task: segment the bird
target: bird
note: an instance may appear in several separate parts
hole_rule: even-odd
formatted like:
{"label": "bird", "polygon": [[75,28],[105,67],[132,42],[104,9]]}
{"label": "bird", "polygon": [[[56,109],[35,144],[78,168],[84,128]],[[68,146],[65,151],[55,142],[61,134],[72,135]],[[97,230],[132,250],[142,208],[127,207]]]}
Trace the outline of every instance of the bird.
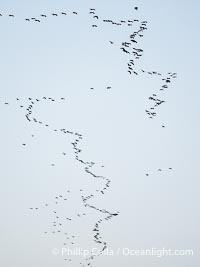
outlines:
{"label": "bird", "polygon": [[58,16],[58,14],[56,13],[52,13],[52,16]]}
{"label": "bird", "polygon": [[129,50],[128,52],[124,47],[119,48],[124,52],[130,54]]}
{"label": "bird", "polygon": [[67,13],[63,12],[60,13],[63,15],[67,15]]}
{"label": "bird", "polygon": [[133,9],[138,10],[138,7],[137,6]]}
{"label": "bird", "polygon": [[14,15],[13,14],[9,14],[9,17],[14,17]]}

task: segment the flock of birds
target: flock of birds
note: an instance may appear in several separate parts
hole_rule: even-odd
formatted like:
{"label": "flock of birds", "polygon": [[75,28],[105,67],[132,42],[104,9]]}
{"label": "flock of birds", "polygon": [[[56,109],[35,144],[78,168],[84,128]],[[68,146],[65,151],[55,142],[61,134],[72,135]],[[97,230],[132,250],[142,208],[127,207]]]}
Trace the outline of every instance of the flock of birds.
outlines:
{"label": "flock of birds", "polygon": [[[38,16],[37,16],[26,18],[23,19],[27,22],[35,22],[40,23],[44,21],[44,19],[46,19],[50,17],[67,16],[71,15],[76,15],[80,14],[76,11],[66,12],[67,11],[63,11],[58,13],[54,12],[49,14],[41,14]],[[94,19],[97,21],[99,20],[100,22],[100,16],[96,14],[96,9],[94,8],[90,8],[89,11],[89,13],[92,17]],[[107,19],[102,19],[103,22],[113,23],[112,24],[120,26],[127,22],[123,20],[122,20],[119,22],[115,22],[111,20]],[[16,18],[16,15],[12,14],[6,14],[0,13],[0,17],[3,17]],[[128,26],[132,26],[133,21],[132,21],[127,20]],[[98,25],[96,24],[92,24],[92,27],[98,27]],[[138,10],[138,6],[133,9]],[[139,22],[139,20],[134,20],[136,23],[136,21]]]}
{"label": "flock of birds", "polygon": [[[74,140],[75,141],[71,142],[74,155],[74,159],[78,161],[84,167],[84,171],[94,179],[99,179],[105,182],[103,187],[96,189],[95,193],[88,195],[84,195],[84,190],[80,189],[81,194],[81,198],[84,208],[89,208],[97,211],[104,215],[104,218],[97,221],[94,226],[92,230],[94,233],[93,237],[95,243],[102,246],[102,248],[98,255],[92,255],[85,259],[87,263],[87,266],[91,266],[91,262],[89,262],[102,253],[107,247],[107,243],[102,240],[102,236],[100,234],[100,227],[103,222],[111,219],[119,214],[119,212],[110,212],[105,209],[98,208],[93,205],[89,204],[89,199],[96,198],[98,194],[104,195],[106,191],[110,186],[111,180],[103,176],[98,175],[93,172],[92,169],[96,164],[96,162],[84,161],[80,156],[82,150],[79,148],[79,144],[83,138],[83,135],[79,133],[65,128],[57,129],[49,124],[33,116],[33,111],[37,104],[49,101],[52,102],[63,101],[67,100],[63,97],[59,99],[45,96],[41,98],[32,98],[30,97],[26,100],[29,102],[28,107],[21,103],[22,99],[16,98],[17,103],[18,101],[18,107],[24,110],[24,115],[27,121],[27,122],[42,125],[50,130],[59,134],[73,136]],[[53,207],[51,212],[54,216],[52,223],[53,230],[49,231],[45,231],[44,234],[63,234],[63,246],[75,245],[75,236],[65,231],[62,227],[68,223],[73,222],[77,218],[87,215],[86,212],[82,213],[77,213],[75,218],[68,217],[62,218],[59,215],[55,206],[51,205],[50,203],[46,203],[44,207],[49,208]],[[58,207],[60,203],[67,202],[71,191],[67,189],[66,195],[60,194],[54,197],[54,204]],[[39,210],[39,207],[30,207],[30,210],[35,211]],[[72,262],[72,258],[64,258],[65,261]],[[10,102],[5,102],[4,105],[10,105]],[[51,163],[51,167],[55,167],[55,163]],[[21,143],[24,148],[27,144],[25,143]],[[66,152],[62,152],[63,155],[66,156]],[[83,262],[80,266],[86,266]],[[100,168],[104,168],[103,164]],[[34,137],[34,135],[31,136]]]}
{"label": "flock of birds", "polygon": [[[96,189],[96,191],[86,196],[83,189],[80,189],[81,194],[81,198],[84,208],[96,210],[104,216],[94,224],[93,230],[93,241],[101,247],[100,255],[108,246],[106,241],[104,241],[101,235],[100,228],[104,221],[111,220],[113,217],[118,216],[119,212],[111,212],[105,209],[102,209],[90,204],[90,200],[96,198],[99,194],[104,195],[109,188],[111,183],[110,179],[104,176],[98,175],[93,171],[93,167],[97,164],[94,161],[86,161],[81,158],[81,154],[80,143],[83,139],[83,135],[73,130],[64,128],[60,129],[53,128],[50,124],[41,120],[33,115],[35,106],[40,103],[44,103],[47,101],[56,102],[59,100],[45,96],[41,98],[28,98],[29,106],[25,106],[20,98],[15,98],[20,108],[24,110],[24,116],[28,123],[32,123],[42,125],[51,131],[56,132],[60,135],[70,135],[74,140],[71,144],[74,155],[74,160],[78,161],[83,167],[84,172],[92,178],[100,180],[104,182],[104,187]],[[127,68],[127,72],[134,77],[134,75],[138,76],[144,74],[152,76],[160,77],[162,84],[154,94],[149,97],[150,102],[153,103],[150,108],[145,110],[148,118],[152,119],[156,117],[157,113],[157,108],[166,101],[157,96],[159,94],[168,89],[173,79],[177,78],[177,74],[170,72],[165,75],[157,71],[147,71],[142,69],[138,70],[137,67],[137,62],[143,55],[143,49],[138,46],[140,38],[144,38],[144,33],[147,29],[147,21],[137,19],[133,19],[116,21],[109,19],[102,19],[96,12],[96,8],[90,8],[89,13],[93,20],[91,26],[95,28],[99,27],[100,22],[109,24],[121,27],[125,25],[130,28],[135,25],[139,28],[131,34],[128,39],[120,44],[120,50],[128,57]],[[67,202],[69,197],[72,192],[67,190],[66,194],[55,195],[53,199],[56,206],[51,209],[51,213],[55,216],[52,222],[52,230],[45,231],[44,234],[63,234],[63,246],[74,245],[76,244],[76,236],[66,232],[63,226],[67,223],[73,222],[76,218],[81,218],[83,216],[87,216],[87,211],[82,213],[77,213],[75,218],[69,217],[62,218],[60,217],[56,208],[61,203]],[[38,17],[25,18],[25,22],[34,22],[41,23],[49,17],[67,16],[71,14],[76,15],[80,14],[76,11],[68,12],[63,11],[59,13],[42,14]],[[81,266],[92,266],[92,260],[94,260],[95,255],[90,255],[84,262],[80,262]],[[15,15],[11,14],[5,15],[0,13],[0,17],[8,16],[10,18],[15,18]],[[30,210],[34,211],[40,209],[37,207],[30,207]],[[50,203],[46,203],[45,207],[49,209],[51,208]],[[64,261],[72,262],[72,258],[65,258]],[[114,41],[109,40],[110,45],[115,45]],[[107,90],[112,89],[111,85],[106,87]],[[137,11],[139,7],[135,6],[133,10]],[[66,100],[63,96],[59,101],[64,101]],[[4,102],[5,105],[9,105],[11,102]],[[51,163],[51,167],[55,167],[55,163]],[[66,157],[66,151],[61,153]],[[95,88],[91,86],[90,90],[95,90]],[[23,142],[22,146],[26,146],[27,144]],[[162,168],[157,170],[162,173]],[[165,129],[165,124],[161,126]],[[146,173],[146,177],[151,174]],[[169,170],[173,170],[170,166]]]}
{"label": "flock of birds", "polygon": [[[158,92],[156,92],[149,97],[149,99],[153,105],[151,105],[149,109],[145,110],[145,111],[148,116],[148,118],[153,119],[156,117],[157,113],[156,111],[159,106],[165,103],[166,103],[166,101],[162,99],[158,98],[158,94],[160,91],[164,91],[168,89],[169,88],[169,84],[171,84],[172,79],[178,78],[177,77],[177,73],[175,73],[169,72],[166,78],[162,78],[163,85],[158,90]],[[147,72],[151,75],[161,75],[160,73],[154,72]],[[162,128],[165,128],[165,125],[162,125]]]}

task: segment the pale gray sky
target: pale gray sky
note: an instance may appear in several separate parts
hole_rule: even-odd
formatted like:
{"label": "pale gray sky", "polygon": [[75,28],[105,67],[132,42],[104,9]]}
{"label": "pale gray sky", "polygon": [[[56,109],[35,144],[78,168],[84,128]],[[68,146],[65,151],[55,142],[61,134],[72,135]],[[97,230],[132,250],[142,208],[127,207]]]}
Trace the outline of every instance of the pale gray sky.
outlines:
{"label": "pale gray sky", "polygon": [[[115,213],[119,211],[119,215],[101,224],[100,229],[102,240],[106,242],[109,249],[127,248],[132,249],[194,249],[194,257],[188,257],[112,256],[101,256],[92,261],[92,266],[146,266],[177,267],[198,266],[200,260],[199,251],[199,185],[199,153],[200,145],[199,108],[199,53],[200,39],[198,35],[199,29],[199,1],[140,1],[71,1],[57,0],[14,1],[7,0],[0,3],[1,62],[0,66],[1,80],[0,110],[1,130],[0,148],[1,172],[0,203],[1,212],[0,243],[0,264],[5,267],[46,266],[80,266],[80,257],[72,257],[72,262],[64,261],[65,256],[54,256],[51,251],[56,247],[60,252],[64,244],[75,237],[74,244],[66,243],[71,248],[82,248],[89,249],[103,246],[94,244],[92,230],[96,222],[106,216],[90,208],[85,208],[80,195],[96,194],[94,198],[89,201],[90,205]],[[139,27],[136,22],[131,28],[126,25],[120,27],[102,22],[103,18],[115,21],[139,19],[148,22],[144,37],[138,41],[138,47],[144,50],[143,55],[134,66],[139,75],[130,75],[127,71],[127,64],[132,55],[127,55],[120,50],[122,42],[130,40],[129,36]],[[105,182],[94,179],[84,171],[85,166],[76,160],[72,144],[76,137],[53,131],[62,128],[82,134],[83,138],[79,144],[81,160],[96,162],[93,171],[98,175],[102,175],[111,180],[110,186],[104,195],[96,192]],[[156,93],[158,98],[167,102],[157,108],[157,115],[155,119],[149,119],[145,112],[152,104],[148,98]],[[25,118],[26,109],[31,103],[29,97],[35,100],[32,117],[49,125],[48,127],[29,121]],[[168,89],[163,92],[158,90],[163,84],[162,78],[169,72],[178,72],[177,79],[173,79]],[[97,29],[91,26],[96,20],[89,15],[89,8],[96,8],[96,13],[99,17]],[[52,233],[56,227],[52,225],[55,220],[55,211],[59,214],[61,233]],[[163,77],[142,74],[141,69],[163,73]],[[41,23],[24,20],[32,17],[40,18]],[[55,203],[58,195],[69,200]],[[66,12],[67,16],[50,16],[54,13]],[[57,101],[41,100],[44,96],[53,98]],[[70,239],[66,241],[65,232],[69,233]],[[39,17],[42,13],[47,14],[47,18]],[[134,10],[134,6],[139,6],[139,11]],[[66,217],[72,218],[72,222],[66,220]],[[14,13],[14,18],[7,16]],[[31,211],[30,207],[39,208]],[[107,85],[113,88],[107,90]],[[81,217],[76,215],[86,213]],[[72,14],[77,11],[78,15]]]}

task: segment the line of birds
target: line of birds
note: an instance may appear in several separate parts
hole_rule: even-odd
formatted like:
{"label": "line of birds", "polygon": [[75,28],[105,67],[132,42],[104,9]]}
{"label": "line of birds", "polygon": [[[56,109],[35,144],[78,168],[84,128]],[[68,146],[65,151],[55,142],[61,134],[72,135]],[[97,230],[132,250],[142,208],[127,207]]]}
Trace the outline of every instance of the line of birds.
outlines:
{"label": "line of birds", "polygon": [[[143,38],[144,36],[143,32],[147,30],[147,21],[141,21],[138,30],[133,32],[129,37],[129,40],[122,42],[120,49],[123,50],[121,51],[127,55],[130,55],[131,57],[128,63],[127,62],[128,69],[129,70],[127,70],[130,75],[133,74],[137,75],[139,74],[138,71],[136,71],[135,67],[136,61],[140,59],[143,55],[143,49],[134,47],[138,44],[139,40],[138,38]],[[128,21],[132,23],[134,21]],[[131,26],[132,26],[132,24],[128,24]]]}
{"label": "line of birds", "polygon": [[[42,121],[37,118],[33,117],[33,113],[35,105],[47,101],[55,102],[59,100],[53,98],[44,96],[43,98],[28,98],[29,104],[27,107],[23,104],[19,104],[19,107],[25,109],[25,117],[28,123],[40,124],[52,131],[57,132],[61,134],[74,136],[74,140],[71,143],[74,154],[74,159],[84,166],[84,172],[91,176],[91,178],[104,181],[104,186],[100,188],[96,189],[95,193],[88,195],[84,195],[84,190],[80,189],[82,203],[84,208],[97,211],[104,215],[104,219],[99,219],[95,224],[92,230],[95,243],[101,245],[102,248],[99,255],[107,248],[107,242],[103,241],[100,231],[100,227],[103,222],[110,220],[114,217],[119,215],[119,212],[113,213],[90,204],[90,200],[94,198],[99,194],[104,195],[110,186],[111,180],[103,176],[95,174],[91,169],[97,164],[94,162],[90,162],[83,160],[80,156],[82,151],[79,146],[80,143],[83,138],[83,135],[77,132],[67,129],[55,129],[48,123]],[[96,12],[96,8],[90,8],[89,13],[95,23],[91,24],[93,28],[97,28],[99,24],[97,22],[101,22],[113,25],[120,26],[124,25],[131,27],[136,23],[137,26],[139,22],[139,28],[130,35],[129,35],[128,39],[120,44],[120,49],[125,55],[130,57],[130,58],[127,64],[128,68],[127,70],[130,75],[135,74],[137,76],[143,73],[151,76],[164,77],[162,80],[163,84],[159,90],[162,91],[166,90],[173,79],[177,77],[176,73],[169,72],[166,77],[159,72],[155,71],[137,70],[136,65],[137,61],[142,57],[144,52],[142,48],[137,48],[140,39],[144,37],[144,33],[147,29],[147,21],[141,21],[138,19],[133,19],[116,21],[109,19],[100,19],[100,16]],[[87,212],[78,213],[73,217],[67,217],[63,218],[58,214],[57,207],[62,203],[66,203],[72,191],[67,190],[65,194],[56,195],[53,199],[53,204],[49,203],[45,203],[45,207],[49,209],[54,216],[52,223],[52,229],[44,232],[45,235],[52,234],[63,234],[64,241],[63,246],[71,245],[75,245],[76,236],[68,233],[64,230],[65,223],[73,222],[75,219],[87,216]],[[145,112],[151,120],[157,115],[156,109],[166,101],[157,97],[157,92],[152,95],[148,98],[154,104]],[[62,13],[41,14],[39,18],[33,17],[24,19],[29,22],[31,21],[40,22],[43,17],[45,19],[50,16],[56,17],[60,16],[67,16],[69,12],[60,12]],[[91,266],[92,261],[96,255],[92,255],[85,259],[86,263],[82,262],[80,263],[82,267]],[[30,207],[30,210],[35,211],[40,210],[40,207]],[[66,258],[63,260],[72,262],[72,258]],[[50,162],[51,167],[55,167],[55,162]],[[78,12],[74,11],[71,13],[78,16]],[[109,90],[113,87],[107,85],[106,89]],[[10,14],[7,16],[14,18],[14,14]],[[114,41],[110,40],[110,44],[114,46]],[[65,156],[67,155],[67,151],[61,152]],[[21,102],[20,98],[15,99],[20,103]],[[26,142],[21,145],[26,147]],[[66,100],[63,96],[60,100]],[[9,105],[9,101],[3,104]],[[158,172],[162,172],[162,169],[158,169]],[[146,176],[150,176],[150,174],[146,172]],[[138,10],[138,7],[134,7],[135,10]],[[95,90],[92,86],[90,89]],[[161,126],[165,129],[165,125]],[[170,166],[169,170],[173,170]],[[0,14],[1,18],[4,15]],[[103,164],[101,167],[104,168]]]}
{"label": "line of birds", "polygon": [[[84,208],[88,208],[98,211],[106,217],[97,221],[93,230],[91,230],[95,232],[93,237],[96,244],[102,245],[102,249],[98,255],[92,255],[84,260],[87,260],[87,265],[91,265],[91,262],[94,258],[102,253],[107,247],[107,243],[103,240],[99,230],[100,226],[103,222],[111,219],[119,214],[119,212],[113,213],[110,212],[105,209],[101,209],[92,205],[88,203],[91,199],[96,197],[98,193],[99,194],[104,195],[106,191],[110,186],[111,180],[103,176],[96,175],[92,170],[93,166],[97,163],[85,161],[79,156],[82,151],[79,147],[79,143],[83,138],[82,134],[62,128],[63,129],[54,129],[48,124],[40,120],[33,117],[33,110],[36,104],[42,103],[47,101],[54,102],[58,101],[57,99],[45,96],[41,98],[43,99],[29,97],[27,100],[31,103],[26,107],[20,104],[20,98],[16,98],[16,100],[19,104],[19,108],[24,108],[25,112],[25,116],[26,120],[30,123],[35,123],[44,125],[44,127],[49,127],[53,131],[59,132],[62,134],[69,134],[74,136],[75,138],[73,142],[71,142],[72,147],[76,160],[85,166],[84,171],[93,178],[98,179],[105,181],[105,184],[102,188],[96,189],[95,193],[85,196],[81,193],[81,199],[83,203]],[[58,213],[54,206],[52,212],[54,215],[54,217],[52,225],[53,229],[49,231],[45,231],[44,234],[59,234],[63,233],[64,237],[64,246],[71,245],[75,245],[75,240],[69,239],[69,233],[66,233],[63,228],[65,223],[69,223],[74,221],[78,217],[86,216],[86,213],[78,213],[75,218],[69,217],[61,218]],[[60,194],[54,198],[54,203],[57,207],[61,201],[64,202],[68,200],[68,195]],[[49,203],[45,203],[45,207],[49,209],[53,205]],[[30,210],[37,211],[41,208],[35,207],[30,207]],[[58,100],[66,100],[66,98],[62,97]],[[55,163],[51,163],[51,167],[55,167]],[[72,261],[72,259],[65,258],[64,260]],[[72,192],[68,189],[67,194],[69,194]],[[80,189],[80,193],[85,191],[82,189]],[[62,152],[63,155],[66,155],[66,152]],[[21,145],[26,146],[26,142]],[[100,167],[104,168],[104,164]],[[85,266],[82,262],[81,265]],[[5,102],[6,105],[9,102]],[[34,137],[34,135],[31,136]]]}
{"label": "line of birds", "polygon": [[[36,17],[37,16],[26,18],[24,18],[25,21],[30,22],[32,21],[41,23],[43,18],[44,19],[45,19],[49,17],[57,17],[61,15],[62,16],[66,16],[71,14],[76,15],[80,14],[76,11],[67,12],[65,11],[59,12],[61,13],[54,12],[50,14],[40,14],[40,15]],[[132,23],[135,22],[139,22],[139,20],[138,19],[130,20],[122,20],[119,22],[114,22],[113,20],[107,19],[103,19],[102,22],[108,22],[114,25],[120,26],[127,23],[128,26],[132,26],[131,22]],[[90,8],[89,11],[89,15],[92,15],[92,18],[96,20],[99,20],[99,15],[96,14],[96,9],[94,8]],[[6,14],[0,13],[0,17],[8,17],[15,18],[16,16],[17,15],[11,14]],[[93,29],[99,26],[96,24],[92,24]],[[139,7],[135,7],[135,10],[139,9],[137,8]]]}
{"label": "line of birds", "polygon": [[[57,17],[60,15],[64,15],[65,16],[69,14],[65,12],[61,12],[59,13],[52,13],[48,15],[46,14],[40,14],[40,19],[35,17],[26,18],[23,20],[28,21],[32,21],[30,20],[37,22],[41,22],[41,18],[46,18],[50,16]],[[14,18],[17,17],[13,14],[8,14],[7,16],[10,17]],[[77,15],[79,14],[75,11],[73,11],[72,14]],[[7,15],[4,15],[1,13],[0,12],[0,17],[6,16]]]}
{"label": "line of birds", "polygon": [[[147,114],[149,119],[154,119],[157,115],[156,109],[163,104],[167,102],[166,101],[159,98],[158,97],[158,93],[162,91],[164,91],[169,88],[169,84],[171,84],[172,80],[173,79],[177,78],[177,73],[173,73],[171,72],[167,73],[167,78],[162,78],[162,82],[164,83],[158,91],[158,92],[153,93],[149,98],[150,102],[154,104],[150,106],[150,108],[145,110],[146,114]],[[148,72],[149,75],[156,75],[163,76],[163,75],[157,72]],[[165,128],[165,125],[162,125],[162,128]],[[145,72],[144,70],[141,71]]]}
{"label": "line of birds", "polygon": [[[74,233],[73,235],[65,231],[65,226],[67,226],[67,223],[73,222],[77,217],[87,216],[86,212],[82,213],[77,213],[75,218],[69,217],[62,218],[59,214],[55,206],[57,206],[61,203],[68,201],[71,191],[67,190],[65,195],[61,194],[54,197],[53,203],[46,203],[45,206],[47,209],[52,208],[51,212],[54,216],[52,223],[52,229],[44,232],[45,235],[54,234],[63,234],[63,246],[76,245],[76,239]],[[64,128],[62,129],[55,129],[53,130],[65,134],[70,134],[75,136],[75,140],[71,143],[74,151],[75,156],[75,160],[79,161],[81,164],[86,165],[84,169],[86,173],[90,175],[96,179],[101,179],[105,181],[105,185],[103,188],[96,190],[96,192],[104,195],[106,190],[110,187],[111,180],[105,177],[97,175],[91,171],[92,167],[97,163],[93,162],[87,162],[80,158],[79,154],[83,151],[78,147],[79,142],[83,139],[83,136],[79,133],[72,131],[67,130]],[[95,243],[103,246],[101,251],[99,255],[107,248],[107,242],[103,241],[100,232],[100,228],[101,224],[105,221],[111,220],[113,217],[118,216],[119,212],[113,213],[110,212],[105,209],[101,209],[87,203],[93,198],[95,198],[95,194],[92,194],[85,196],[81,194],[82,201],[85,208],[89,208],[97,211],[105,215],[104,219],[99,219],[92,230],[94,233],[93,237]],[[33,107],[40,102],[49,101],[53,102],[66,100],[66,98],[62,97],[58,99],[53,98],[44,96],[42,99],[29,97],[30,104],[26,107],[23,105],[19,104],[19,108],[24,108],[26,112],[25,117],[29,122],[39,123],[45,126],[49,126],[49,125],[31,116],[33,112]],[[91,266],[91,261],[98,255],[91,255],[85,259],[87,266]],[[30,210],[37,211],[41,208],[37,207],[30,207]],[[64,258],[65,261],[72,262],[72,258]],[[86,266],[82,261],[80,266]],[[20,102],[20,98],[16,98],[16,101]],[[163,170],[159,168],[157,171],[162,172]],[[146,176],[150,176],[150,173],[146,173]],[[80,192],[84,192],[84,190],[80,188]],[[65,155],[66,155],[66,152],[61,152]],[[170,167],[167,169],[172,170],[172,168]],[[51,166],[55,166],[54,162]],[[170,74],[173,76],[176,74]],[[9,104],[6,101],[5,104]],[[24,142],[22,145],[26,145]],[[103,164],[101,167],[104,168]],[[34,137],[34,135],[31,136]]]}

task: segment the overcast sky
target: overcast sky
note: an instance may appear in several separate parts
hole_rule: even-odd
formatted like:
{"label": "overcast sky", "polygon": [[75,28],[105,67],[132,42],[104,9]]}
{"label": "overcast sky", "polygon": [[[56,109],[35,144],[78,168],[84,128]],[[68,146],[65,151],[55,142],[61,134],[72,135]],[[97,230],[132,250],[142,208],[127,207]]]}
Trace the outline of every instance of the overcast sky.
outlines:
{"label": "overcast sky", "polygon": [[[200,45],[199,30],[199,1],[146,1],[125,1],[36,0],[32,1],[8,0],[0,2],[0,35],[1,40],[0,61],[1,84],[0,95],[0,116],[1,126],[0,151],[1,171],[0,204],[1,211],[0,234],[0,262],[3,267],[68,266],[80,266],[81,257],[73,257],[71,262],[66,262],[60,252],[64,246],[64,232],[75,236],[75,245],[68,247],[89,249],[99,247],[93,240],[93,229],[96,222],[106,217],[101,213],[83,206],[81,195],[96,195],[89,203],[99,208],[108,210],[112,213],[119,212],[119,216],[103,222],[100,227],[101,236],[110,249],[126,248],[131,249],[190,249],[194,251],[194,257],[171,257],[125,256],[121,255],[96,257],[91,265],[95,267],[105,266],[178,267],[198,266],[200,260],[199,251],[199,201],[199,153],[200,149],[199,104],[199,49]],[[114,21],[139,19],[141,21],[148,21],[147,29],[137,45],[144,51],[143,55],[134,66],[139,75],[130,75],[127,71],[127,64],[131,56],[120,50],[122,42],[129,41],[129,36],[140,27],[135,23],[132,27],[112,25],[101,20],[110,19]],[[111,180],[110,186],[105,194],[96,194],[103,182],[94,179],[84,171],[84,165],[76,161],[72,143],[76,139],[71,135],[64,135],[53,130],[64,129],[82,134],[83,138],[79,144],[81,151],[80,159],[95,162],[94,172]],[[157,108],[157,116],[150,120],[145,112],[152,104],[149,98],[153,93],[166,102]],[[73,218],[72,222],[62,222],[62,233],[52,234],[55,209],[61,218]],[[27,120],[25,116],[27,107],[31,104],[29,98],[41,100],[34,104],[32,117],[49,125],[48,127]],[[159,91],[168,72],[177,73],[177,78],[172,80],[166,91]],[[56,204],[54,198],[59,195],[66,197],[68,201]],[[89,13],[89,8],[95,8],[100,20],[93,18]],[[163,76],[143,74],[140,70],[161,72]],[[42,22],[24,21],[32,17],[38,18]],[[56,248],[60,254],[56,256],[51,252]],[[52,97],[55,101],[46,100],[42,97]],[[47,18],[42,18],[39,14],[47,14]],[[30,210],[31,206],[39,210]],[[138,12],[133,8],[139,6]],[[51,16],[58,12],[59,16]],[[59,13],[67,12],[66,16]],[[92,27],[97,22],[98,27]],[[85,215],[79,218],[80,213]]]}

